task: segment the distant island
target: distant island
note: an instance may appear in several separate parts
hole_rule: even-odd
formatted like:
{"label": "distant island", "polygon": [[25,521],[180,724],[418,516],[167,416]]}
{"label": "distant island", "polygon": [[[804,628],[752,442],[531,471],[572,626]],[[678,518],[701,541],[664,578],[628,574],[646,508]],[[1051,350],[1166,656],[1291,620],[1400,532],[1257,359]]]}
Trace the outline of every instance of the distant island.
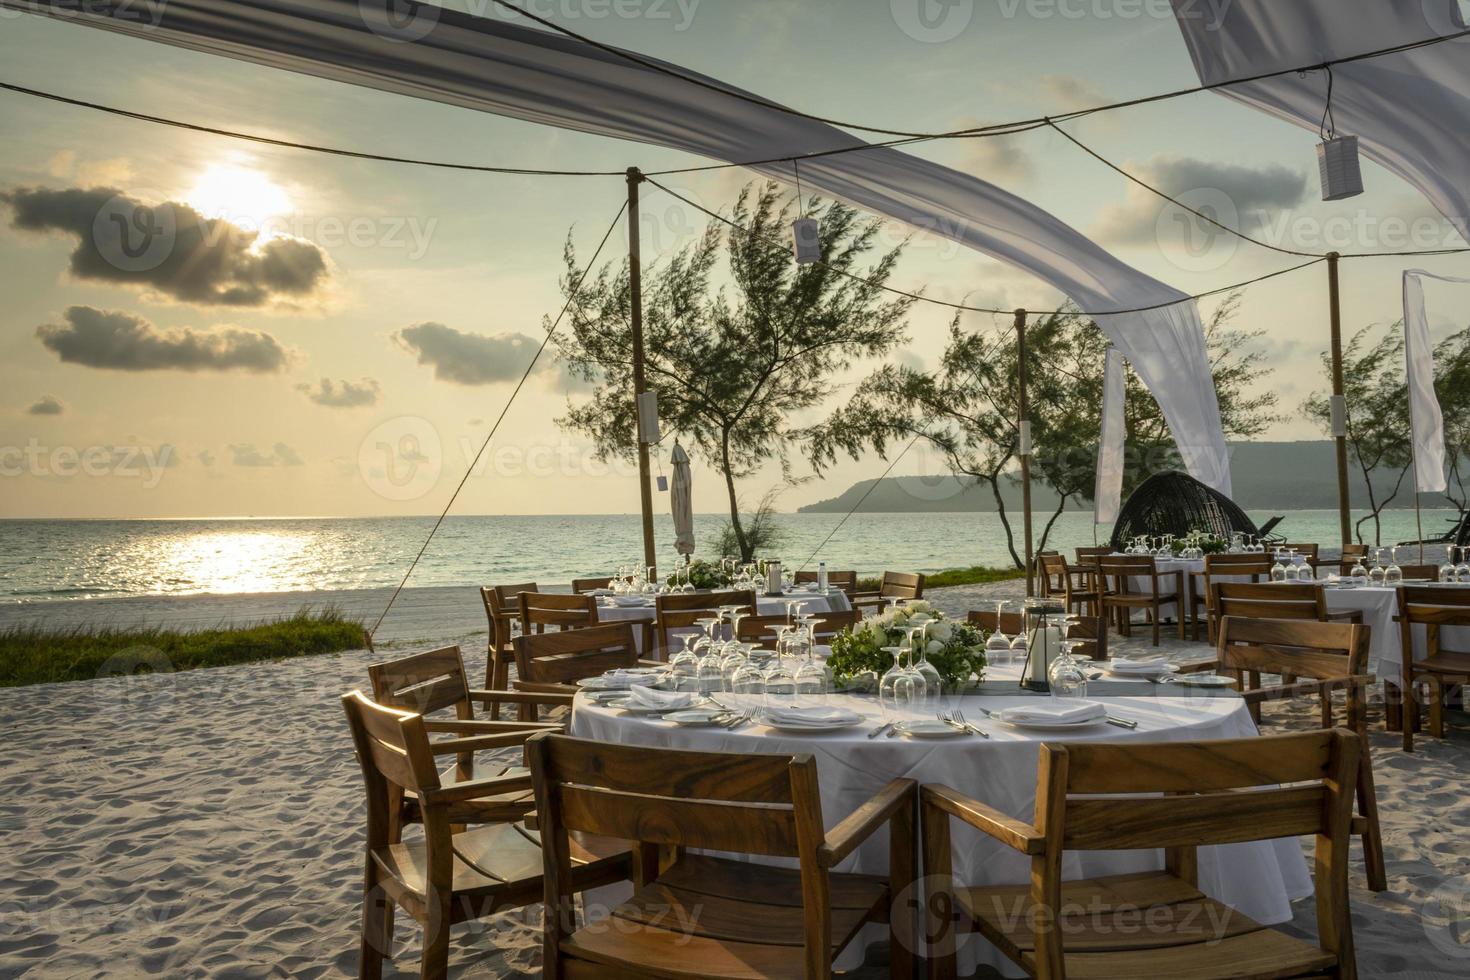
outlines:
{"label": "distant island", "polygon": [[[1247,510],[1313,510],[1337,508],[1334,444],[1330,440],[1289,442],[1239,442],[1229,444],[1235,502]],[[962,483],[951,475],[895,477],[857,482],[839,496],[800,507],[799,513],[844,513],[852,510],[860,498],[873,488],[858,510],[865,513],[902,512],[983,512],[997,509],[989,487]],[[1033,484],[1033,510],[1041,513],[1056,507],[1057,495],[1042,483]],[[1354,508],[1367,507],[1362,474],[1350,460],[1350,489]],[[1380,470],[1373,473],[1373,486],[1380,499],[1391,492],[1399,474],[1395,471]],[[1409,473],[1390,508],[1413,508],[1412,477]],[[1018,484],[1004,485],[1002,495],[1008,509],[1019,509],[1021,494]],[[1440,495],[1424,495],[1423,508],[1453,508],[1453,504]],[[1090,510],[1090,503],[1069,502],[1068,510]]]}

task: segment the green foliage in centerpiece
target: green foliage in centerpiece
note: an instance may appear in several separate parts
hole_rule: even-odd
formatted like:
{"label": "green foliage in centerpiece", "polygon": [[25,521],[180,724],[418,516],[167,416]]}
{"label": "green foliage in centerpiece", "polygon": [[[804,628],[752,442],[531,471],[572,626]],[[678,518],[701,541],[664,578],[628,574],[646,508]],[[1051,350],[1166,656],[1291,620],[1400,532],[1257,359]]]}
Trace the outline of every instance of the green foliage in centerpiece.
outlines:
{"label": "green foliage in centerpiece", "polygon": [[1220,537],[1199,529],[1194,529],[1183,540],[1183,546],[1198,548],[1203,555],[1225,554],[1229,546],[1227,541]]}
{"label": "green foliage in centerpiece", "polygon": [[882,648],[906,644],[907,629],[914,614],[926,614],[931,617],[927,631],[926,659],[934,666],[946,686],[962,686],[983,679],[986,662],[984,633],[977,627],[947,619],[942,612],[924,600],[917,600],[902,608],[864,620],[838,634],[832,641],[832,653],[826,662],[839,683],[852,680],[865,672],[880,676],[893,665],[893,658]]}
{"label": "green foliage in centerpiece", "polygon": [[[734,576],[724,564],[695,558],[688,567],[688,581],[697,589],[719,589],[728,587],[734,582]],[[685,580],[685,570],[681,568],[666,578],[666,583],[672,587],[682,586]]]}

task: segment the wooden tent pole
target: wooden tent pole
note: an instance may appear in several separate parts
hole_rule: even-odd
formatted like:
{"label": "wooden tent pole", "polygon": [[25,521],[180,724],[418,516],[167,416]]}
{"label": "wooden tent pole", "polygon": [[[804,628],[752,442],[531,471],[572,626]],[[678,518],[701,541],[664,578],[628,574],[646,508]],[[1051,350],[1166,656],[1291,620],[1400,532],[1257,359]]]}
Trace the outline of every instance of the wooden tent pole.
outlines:
{"label": "wooden tent pole", "polygon": [[1035,575],[1033,545],[1033,532],[1031,496],[1030,461],[1031,452],[1026,360],[1026,331],[1027,311],[1018,308],[1015,312],[1015,328],[1017,336],[1018,376],[1018,406],[1019,452],[1022,492],[1024,551],[1026,581],[1026,593],[1028,597],[1035,595]]}
{"label": "wooden tent pole", "polygon": [[1351,523],[1348,481],[1348,455],[1346,437],[1346,404],[1341,332],[1341,311],[1338,264],[1340,256],[1336,251],[1327,254],[1330,303],[1330,345],[1332,384],[1332,405],[1331,414],[1336,456],[1341,542],[1344,546],[1351,542]]}
{"label": "wooden tent pole", "polygon": [[[629,167],[627,171],[629,260],[630,318],[633,349],[633,375],[635,406],[641,409],[642,396],[646,390],[644,365],[643,314],[641,290],[641,255],[639,199],[639,185],[645,179],[637,167]],[[644,563],[649,569],[656,566],[650,474],[650,451],[640,423],[638,433],[638,456]]]}

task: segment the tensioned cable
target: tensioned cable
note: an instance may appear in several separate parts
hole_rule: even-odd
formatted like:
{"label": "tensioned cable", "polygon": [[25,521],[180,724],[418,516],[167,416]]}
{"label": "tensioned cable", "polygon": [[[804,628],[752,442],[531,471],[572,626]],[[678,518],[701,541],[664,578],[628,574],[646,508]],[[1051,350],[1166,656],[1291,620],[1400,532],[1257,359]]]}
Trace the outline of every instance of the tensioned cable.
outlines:
{"label": "tensioned cable", "polygon": [[[1247,280],[1178,299],[1140,307],[1106,311],[1085,311],[1085,315],[1093,317],[1146,312],[1164,308],[1190,300],[1197,300],[1238,289],[1294,272],[1327,260],[1327,256],[1312,256],[1309,261]],[[981,307],[930,298],[922,294],[891,287],[860,275],[836,267],[819,258],[817,262],[836,274],[877,289],[916,301],[958,311],[1007,315],[1016,311]],[[646,182],[711,218],[741,232],[756,241],[784,252],[790,251],[786,243],[759,236],[734,220],[709,209],[670,189],[652,178],[645,176]],[[1028,310],[1027,313],[1043,316],[1068,314],[1077,311],[1062,309],[1052,310]]]}
{"label": "tensioned cable", "polygon": [[568,311],[579,295],[582,285],[594,266],[598,257],[627,210],[626,200],[609,226],[586,268],[569,291],[566,302],[549,329],[481,445],[431,529],[424,543],[411,563],[368,635],[371,640],[405,586],[438,530],[490,444],[513,403],[525,384]]}
{"label": "tensioned cable", "polygon": [[[1212,225],[1247,242],[1275,252],[1301,257],[1317,257],[1326,258],[1328,254],[1296,250],[1276,245],[1254,237],[1180,201],[1109,160],[1049,119],[1048,126],[1084,152],[1116,173],[1145,190]],[[1375,252],[1339,253],[1339,258],[1404,257],[1418,255],[1458,254],[1470,251],[1470,248],[1445,248],[1441,249],[1406,252]]]}

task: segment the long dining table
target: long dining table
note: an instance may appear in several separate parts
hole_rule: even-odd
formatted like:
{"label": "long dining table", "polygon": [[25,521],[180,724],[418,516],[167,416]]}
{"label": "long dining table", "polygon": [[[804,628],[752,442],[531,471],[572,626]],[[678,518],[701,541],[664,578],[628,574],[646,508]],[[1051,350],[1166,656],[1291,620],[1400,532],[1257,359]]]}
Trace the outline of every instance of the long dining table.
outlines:
{"label": "long dining table", "polygon": [[[791,734],[754,723],[732,730],[721,727],[685,728],[658,717],[630,714],[577,697],[569,730],[576,736],[617,743],[735,753],[812,754],[818,762],[824,822],[831,828],[896,776],[949,785],[1022,820],[1033,819],[1039,744],[1049,736],[1007,726],[985,714],[1045,697],[1019,688],[1019,666],[989,667],[984,693],[951,699],[989,738],[970,736],[939,740],[867,735],[885,719],[875,697],[835,694],[828,700],[859,712],[865,721],[855,728],[828,734]],[[1121,682],[1092,680],[1088,695],[1105,700],[1110,714],[1138,724],[1133,731],[1105,724],[1049,738],[1056,741],[1110,740],[1139,743],[1249,737],[1258,733],[1244,702],[1232,691],[1187,689],[1175,684],[1156,686],[1140,681]],[[1199,883],[1203,892],[1265,924],[1278,924],[1292,919],[1291,901],[1310,895],[1312,886],[1302,851],[1296,838],[1200,848]],[[1029,881],[1030,860],[965,826],[952,828],[956,879],[963,885],[1020,884]],[[1067,852],[1064,872],[1069,879],[1127,873],[1162,868],[1161,850]],[[979,935],[965,938],[959,952],[962,976],[983,965],[1016,976],[1012,964]],[[881,833],[861,847],[837,869],[880,875],[887,872],[887,842]],[[887,931],[871,927],[836,966],[845,970],[859,965],[865,945],[884,940]]]}

